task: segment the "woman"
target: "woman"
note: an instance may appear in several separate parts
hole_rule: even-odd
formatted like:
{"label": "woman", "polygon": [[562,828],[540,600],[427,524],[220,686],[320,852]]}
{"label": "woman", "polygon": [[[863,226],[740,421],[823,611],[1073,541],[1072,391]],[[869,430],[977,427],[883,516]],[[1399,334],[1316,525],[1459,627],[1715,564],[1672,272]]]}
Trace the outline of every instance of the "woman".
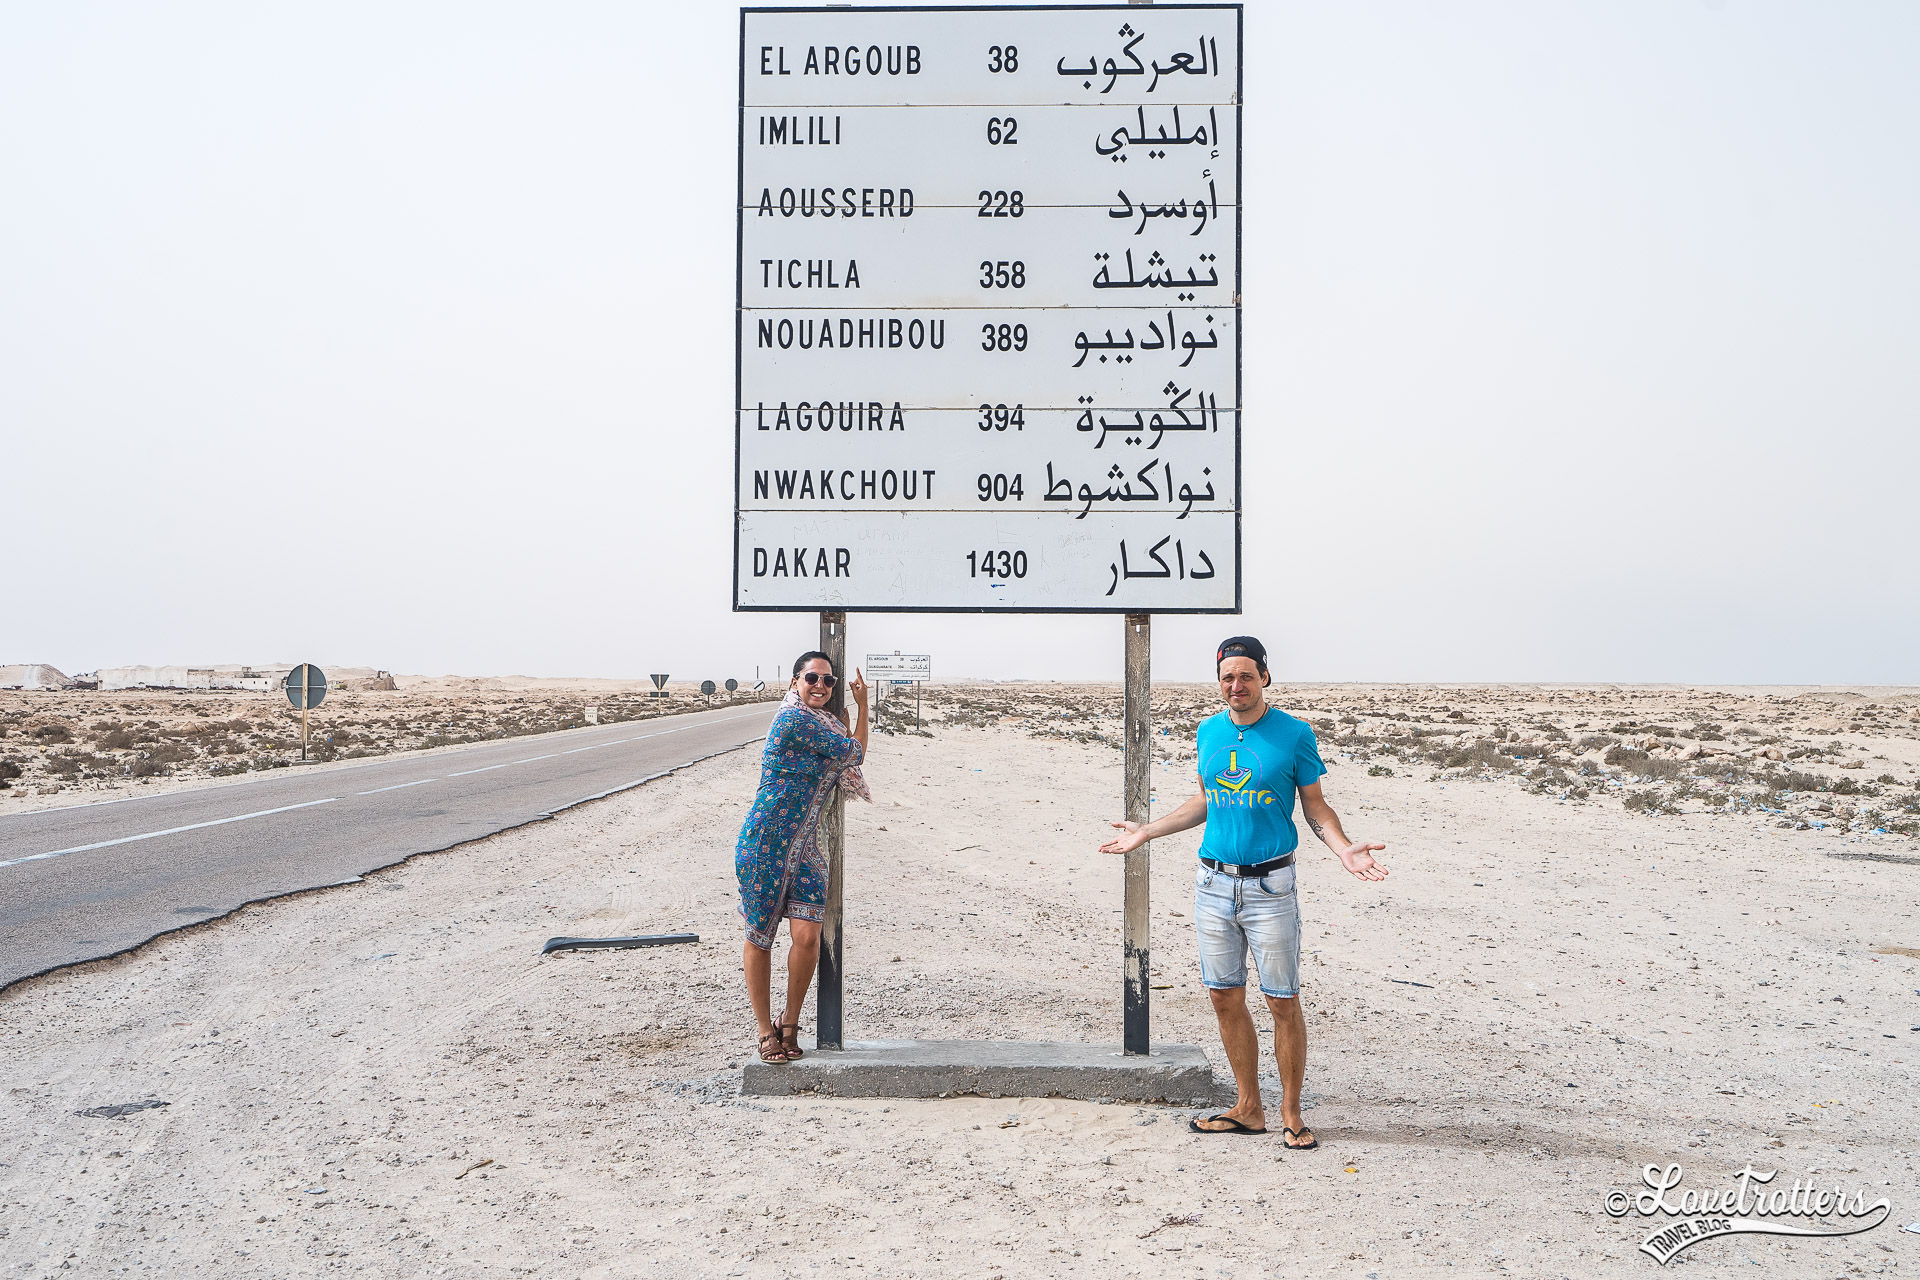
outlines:
{"label": "woman", "polygon": [[[827,857],[817,841],[817,826],[831,789],[837,785],[842,794],[871,800],[858,766],[863,761],[869,737],[867,687],[858,671],[848,686],[859,714],[853,732],[825,709],[838,679],[826,654],[812,650],[795,661],[790,688],[766,738],[759,791],[736,846],[736,863],[746,935],[743,958],[749,997],[758,1023],[760,1059],[780,1064],[804,1056],[798,1041],[799,1015],[817,964],[828,879]],[[789,981],[784,1013],[777,1023],[770,1016],[771,948],[782,917],[790,921]]]}

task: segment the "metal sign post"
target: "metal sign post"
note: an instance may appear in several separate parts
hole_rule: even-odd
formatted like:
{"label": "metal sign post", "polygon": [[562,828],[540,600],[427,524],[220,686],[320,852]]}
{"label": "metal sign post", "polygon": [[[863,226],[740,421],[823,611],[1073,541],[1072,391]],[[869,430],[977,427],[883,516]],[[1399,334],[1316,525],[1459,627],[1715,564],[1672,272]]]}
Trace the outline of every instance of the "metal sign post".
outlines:
{"label": "metal sign post", "polygon": [[[844,807],[840,789],[835,785],[827,799],[819,831],[826,842],[829,871],[817,977],[816,1015],[817,1047],[825,1049],[842,1048],[843,977],[842,956],[842,920],[845,825]],[[835,611],[824,611],[820,615],[820,650],[826,653],[834,671],[842,676],[826,706],[829,713],[839,717],[851,728],[845,699],[846,614]]]}
{"label": "metal sign post", "polygon": [[[1150,820],[1151,778],[1150,650],[1151,644],[1151,614],[1130,614],[1125,616],[1124,775],[1124,808],[1127,821],[1144,823]],[[1124,855],[1123,953],[1123,1047],[1126,1054],[1149,1054],[1149,942],[1150,842]]]}

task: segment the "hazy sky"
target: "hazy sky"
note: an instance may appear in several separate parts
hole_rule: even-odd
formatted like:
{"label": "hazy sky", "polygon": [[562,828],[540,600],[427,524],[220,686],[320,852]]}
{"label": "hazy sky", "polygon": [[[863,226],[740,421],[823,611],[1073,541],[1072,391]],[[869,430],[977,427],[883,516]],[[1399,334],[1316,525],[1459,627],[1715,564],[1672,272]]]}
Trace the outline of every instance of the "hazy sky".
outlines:
{"label": "hazy sky", "polygon": [[[428,673],[744,676],[811,643],[814,617],[729,612],[737,9],[720,3],[174,3],[4,5],[0,21],[0,662],[326,661]],[[1245,617],[1162,620],[1156,674],[1203,679],[1217,637],[1245,629],[1266,637],[1282,678],[1920,682],[1920,444],[1920,7],[1908,2],[1256,2],[1245,18]],[[931,650],[938,674],[1118,678],[1119,619],[854,615],[851,648]]]}

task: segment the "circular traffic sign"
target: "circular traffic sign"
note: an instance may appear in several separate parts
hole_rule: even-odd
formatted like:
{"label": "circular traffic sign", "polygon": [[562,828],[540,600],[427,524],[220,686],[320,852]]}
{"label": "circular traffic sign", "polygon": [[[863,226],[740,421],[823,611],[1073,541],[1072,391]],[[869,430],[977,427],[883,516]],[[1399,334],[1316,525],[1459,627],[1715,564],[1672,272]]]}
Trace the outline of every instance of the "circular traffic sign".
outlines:
{"label": "circular traffic sign", "polygon": [[315,665],[302,663],[291,670],[286,679],[286,690],[289,701],[296,710],[309,710],[318,706],[324,698],[327,688],[326,675]]}
{"label": "circular traffic sign", "polygon": [[736,692],[739,687],[738,679],[730,678],[725,681],[724,687],[729,693]]}
{"label": "circular traffic sign", "polygon": [[710,696],[716,692],[716,686],[714,682],[710,680],[704,680],[700,687],[700,691],[703,696]]}

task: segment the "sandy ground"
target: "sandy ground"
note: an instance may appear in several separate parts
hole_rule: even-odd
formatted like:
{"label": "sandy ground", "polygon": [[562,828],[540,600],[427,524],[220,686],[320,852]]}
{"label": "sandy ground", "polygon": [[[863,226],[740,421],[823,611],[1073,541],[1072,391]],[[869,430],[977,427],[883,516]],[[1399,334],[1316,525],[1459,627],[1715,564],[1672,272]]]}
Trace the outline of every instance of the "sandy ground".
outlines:
{"label": "sandy ground", "polygon": [[[1649,1227],[1600,1208],[1649,1162],[1684,1164],[1690,1185],[1713,1185],[1746,1164],[1892,1198],[1894,1222],[1863,1236],[1814,1243],[1752,1236],[1701,1244],[1672,1265],[1832,1277],[1916,1267],[1920,1125],[1920,945],[1913,840],[1722,806],[1673,813],[1545,792],[1508,768],[1386,764],[1392,743],[1329,744],[1329,795],[1355,835],[1387,841],[1385,885],[1355,883],[1315,844],[1302,861],[1309,1112],[1323,1149],[1288,1154],[1277,1137],[1196,1137],[1174,1110],[1057,1100],[763,1100],[736,1094],[753,1031],[740,984],[731,847],[757,772],[755,752],[741,751],[557,819],[160,940],[133,955],[37,979],[0,996],[0,1257],[7,1275],[750,1276],[845,1274],[953,1276],[1630,1275],[1658,1270],[1634,1249]],[[879,736],[868,772],[877,803],[849,811],[848,1035],[1118,1040],[1120,862],[1091,852],[1118,806],[1120,760],[1094,725],[1041,737],[1029,696],[1012,711],[952,715],[929,737]],[[1203,1045],[1227,1080],[1193,956],[1190,834],[1154,847],[1155,1038]],[[698,930],[698,947],[540,958],[548,935]],[[1915,762],[1904,729],[1859,744],[1888,774],[1911,780]],[[1172,734],[1155,778],[1163,804],[1187,795],[1191,777]],[[149,1098],[169,1104],[115,1118],[75,1113]]]}

